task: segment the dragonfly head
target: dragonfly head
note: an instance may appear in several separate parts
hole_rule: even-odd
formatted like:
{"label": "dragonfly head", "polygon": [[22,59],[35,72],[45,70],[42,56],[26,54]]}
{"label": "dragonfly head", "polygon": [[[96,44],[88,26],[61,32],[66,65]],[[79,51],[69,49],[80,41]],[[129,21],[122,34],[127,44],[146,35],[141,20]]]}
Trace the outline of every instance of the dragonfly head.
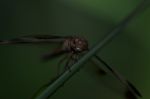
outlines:
{"label": "dragonfly head", "polygon": [[64,41],[63,48],[66,50],[76,53],[80,53],[88,50],[88,41],[82,37],[70,37]]}
{"label": "dragonfly head", "polygon": [[88,50],[88,41],[86,39],[79,37],[76,37],[72,38],[72,39],[70,43],[71,50],[76,53],[80,53]]}

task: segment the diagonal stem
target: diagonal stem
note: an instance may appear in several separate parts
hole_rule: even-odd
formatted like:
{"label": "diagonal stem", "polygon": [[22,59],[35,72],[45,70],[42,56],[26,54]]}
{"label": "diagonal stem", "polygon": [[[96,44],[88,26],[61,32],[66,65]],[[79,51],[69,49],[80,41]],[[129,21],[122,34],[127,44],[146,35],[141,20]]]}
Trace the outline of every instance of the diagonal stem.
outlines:
{"label": "diagonal stem", "polygon": [[109,65],[101,58],[97,55],[94,55],[95,58],[100,62],[113,74],[124,86],[128,88],[129,91],[136,94],[141,97],[142,97],[141,93],[133,86],[134,85],[130,83],[132,82],[130,82],[124,77],[115,69],[113,68]]}
{"label": "diagonal stem", "polygon": [[53,94],[54,93],[69,79],[76,73],[79,72],[77,71],[83,67],[83,63],[84,63],[89,59],[107,44],[116,36],[117,36],[117,34],[121,33],[120,31],[126,26],[127,26],[128,23],[136,16],[142,11],[146,8],[149,7],[149,2],[150,4],[149,0],[142,0],[142,3],[139,4],[132,13],[127,16],[124,20],[111,31],[110,32],[107,36],[94,47],[85,55],[76,63],[70,68],[71,72],[68,70],[66,71],[57,79],[50,85],[37,97],[35,98],[38,99],[45,99],[49,96],[52,96]]}

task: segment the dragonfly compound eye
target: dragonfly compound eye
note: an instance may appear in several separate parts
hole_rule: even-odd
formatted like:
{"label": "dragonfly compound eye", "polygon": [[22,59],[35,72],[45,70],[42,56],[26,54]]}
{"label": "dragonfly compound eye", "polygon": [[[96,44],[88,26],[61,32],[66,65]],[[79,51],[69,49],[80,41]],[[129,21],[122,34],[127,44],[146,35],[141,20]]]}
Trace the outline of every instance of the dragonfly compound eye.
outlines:
{"label": "dragonfly compound eye", "polygon": [[88,50],[88,43],[86,39],[79,37],[71,37],[73,38],[69,38],[64,41],[63,45],[63,49],[65,49],[65,50],[77,53],[80,53],[84,51]]}
{"label": "dragonfly compound eye", "polygon": [[77,37],[75,38],[74,39],[74,50],[77,52],[82,52],[88,49],[88,43],[85,39]]}

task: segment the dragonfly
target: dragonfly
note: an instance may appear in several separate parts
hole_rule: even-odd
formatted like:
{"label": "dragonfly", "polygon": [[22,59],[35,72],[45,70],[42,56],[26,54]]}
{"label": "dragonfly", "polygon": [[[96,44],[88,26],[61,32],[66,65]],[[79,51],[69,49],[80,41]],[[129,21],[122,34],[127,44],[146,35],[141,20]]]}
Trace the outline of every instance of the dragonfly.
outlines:
{"label": "dragonfly", "polygon": [[[87,41],[84,37],[76,36],[66,36],[48,35],[26,35],[28,36],[23,36],[16,38],[5,40],[0,40],[0,45],[18,44],[37,44],[46,43],[48,44],[57,43],[61,45],[53,51],[45,54],[42,56],[42,60],[47,61],[53,58],[58,57],[64,54],[68,56],[66,57],[61,60],[60,60],[59,64],[65,60],[67,60],[65,64],[64,71],[65,71],[71,68],[69,67],[71,66],[77,62],[80,58],[90,50],[89,48],[89,44],[88,39]],[[93,57],[103,64],[122,84],[126,87],[126,91],[125,95],[127,99],[137,99],[137,96],[142,97],[141,93],[140,93],[134,85],[124,77],[115,69],[109,65],[101,58],[97,55],[95,54]],[[100,69],[101,72],[106,73],[106,71],[102,69]],[[58,69],[58,75],[62,75],[59,72],[59,66]],[[70,71],[71,73],[71,70]]]}

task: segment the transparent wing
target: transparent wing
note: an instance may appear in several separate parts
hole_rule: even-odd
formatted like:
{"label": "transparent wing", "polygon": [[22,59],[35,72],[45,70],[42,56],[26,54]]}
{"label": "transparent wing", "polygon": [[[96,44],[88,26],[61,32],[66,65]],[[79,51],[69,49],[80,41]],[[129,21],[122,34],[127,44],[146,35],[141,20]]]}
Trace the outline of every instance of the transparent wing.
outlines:
{"label": "transparent wing", "polygon": [[51,59],[55,58],[68,52],[64,50],[63,50],[60,48],[57,49],[50,53],[45,53],[47,54],[42,55],[42,59],[43,61],[47,61]]}
{"label": "transparent wing", "polygon": [[29,35],[27,36],[23,36],[21,37],[8,40],[0,40],[0,44],[2,45],[5,44],[3,45],[8,44],[23,44],[26,43],[24,44],[29,43],[51,43],[58,42],[62,42],[67,38],[70,36],[62,36],[48,35]]}

